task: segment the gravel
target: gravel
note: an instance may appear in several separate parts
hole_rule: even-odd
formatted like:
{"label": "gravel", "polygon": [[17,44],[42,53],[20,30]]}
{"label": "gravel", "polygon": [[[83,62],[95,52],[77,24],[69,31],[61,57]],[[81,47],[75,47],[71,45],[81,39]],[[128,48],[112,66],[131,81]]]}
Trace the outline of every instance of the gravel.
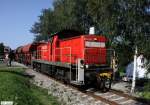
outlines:
{"label": "gravel", "polygon": [[28,69],[25,71],[31,75],[34,75],[34,77],[32,81],[31,82],[36,85],[46,89],[48,89],[48,94],[50,94],[56,97],[58,97],[58,101],[62,102],[61,103],[61,105],[106,105],[106,104],[100,101],[96,100],[92,97],[73,89],[65,85],[53,80],[54,79],[49,78],[49,77],[37,72],[32,70],[33,69]]}
{"label": "gravel", "polygon": [[[22,64],[15,62],[13,62],[12,65],[24,67],[22,68],[26,68],[26,73],[28,73],[30,75],[34,75],[33,79],[30,81],[34,84],[40,87],[44,88],[48,90],[48,94],[50,94],[56,97],[58,97],[58,101],[60,101],[61,105],[109,105],[99,100],[97,100],[92,97],[80,92],[81,91],[75,90],[52,79],[47,76],[35,71],[32,69],[30,69],[26,66]],[[112,83],[112,88],[115,89],[123,91],[127,93],[130,92],[130,84],[129,84],[125,82],[121,82],[113,84]]]}
{"label": "gravel", "polygon": [[26,66],[22,64],[16,62],[12,62],[12,65],[19,66],[25,68],[26,68],[26,73],[28,73],[30,75],[34,75],[33,79],[31,80],[31,84],[32,83],[40,87],[44,88],[48,90],[48,94],[50,94],[56,97],[58,97],[58,101],[62,102],[61,103],[61,105],[108,105],[98,100],[96,100],[92,97],[80,92],[81,91],[75,90],[52,79],[47,76],[35,71],[32,69],[30,69]]}

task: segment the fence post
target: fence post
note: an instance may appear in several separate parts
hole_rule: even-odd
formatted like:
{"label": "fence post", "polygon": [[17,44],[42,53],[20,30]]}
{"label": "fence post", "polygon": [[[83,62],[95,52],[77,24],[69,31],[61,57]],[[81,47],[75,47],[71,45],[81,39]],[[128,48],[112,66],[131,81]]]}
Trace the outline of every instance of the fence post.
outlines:
{"label": "fence post", "polygon": [[137,45],[136,47],[134,57],[134,64],[133,75],[132,82],[131,93],[134,93],[136,81],[136,76],[137,64]]}

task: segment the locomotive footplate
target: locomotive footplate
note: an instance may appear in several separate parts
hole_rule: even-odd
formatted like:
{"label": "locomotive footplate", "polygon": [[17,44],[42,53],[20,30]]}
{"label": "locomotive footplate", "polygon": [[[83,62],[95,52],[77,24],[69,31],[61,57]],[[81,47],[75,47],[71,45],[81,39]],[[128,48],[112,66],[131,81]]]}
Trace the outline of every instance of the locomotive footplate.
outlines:
{"label": "locomotive footplate", "polygon": [[79,86],[85,85],[83,82],[73,81],[72,81],[69,83]]}

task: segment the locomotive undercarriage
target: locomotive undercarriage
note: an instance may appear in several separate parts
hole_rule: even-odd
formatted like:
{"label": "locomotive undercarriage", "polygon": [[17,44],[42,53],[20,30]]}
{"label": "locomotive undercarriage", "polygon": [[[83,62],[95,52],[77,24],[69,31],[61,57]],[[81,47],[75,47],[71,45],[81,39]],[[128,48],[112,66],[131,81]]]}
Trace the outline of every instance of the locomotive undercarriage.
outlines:
{"label": "locomotive undercarriage", "polygon": [[[93,67],[89,69],[85,68],[84,79],[84,86],[82,85],[84,87],[96,87],[101,90],[104,91],[109,90],[111,88],[112,76],[112,72],[110,68],[102,67],[101,68],[100,65],[98,70],[94,69],[97,67],[93,68]],[[72,81],[75,81],[77,77],[75,68],[77,67],[73,66],[72,65],[71,74],[70,72],[70,68],[62,67],[54,65],[44,63],[36,62],[32,62],[32,65],[33,67],[36,71],[44,73],[51,76],[51,77],[55,77],[54,78],[62,81],[67,84],[68,84]]]}

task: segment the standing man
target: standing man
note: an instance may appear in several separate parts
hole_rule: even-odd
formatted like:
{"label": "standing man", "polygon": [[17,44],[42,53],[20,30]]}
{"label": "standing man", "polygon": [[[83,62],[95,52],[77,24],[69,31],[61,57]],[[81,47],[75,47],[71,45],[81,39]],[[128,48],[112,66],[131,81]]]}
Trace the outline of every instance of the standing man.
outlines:
{"label": "standing man", "polygon": [[144,56],[142,52],[137,58],[137,73],[136,74],[138,78],[144,78],[146,76],[147,70],[145,66],[147,62],[146,58]]}
{"label": "standing man", "polygon": [[13,51],[10,51],[9,54],[8,58],[9,56],[9,66],[11,66],[11,63],[14,58],[14,54]]}

